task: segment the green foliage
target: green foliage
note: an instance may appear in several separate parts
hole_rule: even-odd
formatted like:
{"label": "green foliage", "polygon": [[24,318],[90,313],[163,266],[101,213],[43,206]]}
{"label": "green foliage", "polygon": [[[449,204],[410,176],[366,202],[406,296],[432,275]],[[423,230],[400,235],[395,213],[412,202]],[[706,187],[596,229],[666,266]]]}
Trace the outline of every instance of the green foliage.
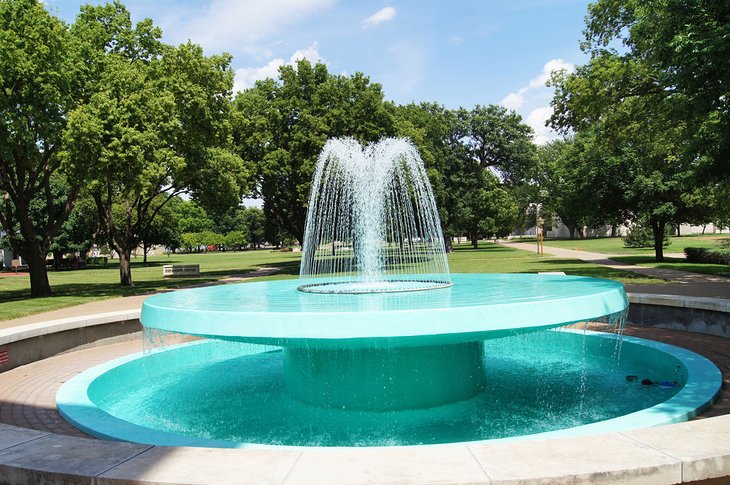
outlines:
{"label": "green foliage", "polygon": [[[617,40],[621,41],[627,50],[627,56],[641,61],[647,72],[653,72],[652,83],[658,96],[670,100],[681,108],[679,115],[688,125],[685,157],[696,162],[701,173],[729,181],[727,162],[730,156],[730,95],[730,66],[728,62],[730,30],[730,3],[716,0],[698,0],[690,2],[657,0],[599,0],[590,6],[584,49],[594,54],[602,51]],[[627,93],[619,87],[613,92],[619,97]],[[644,96],[645,92],[635,90],[630,94]]]}
{"label": "green foliage", "polygon": [[189,251],[197,250],[199,246],[203,245],[201,236],[199,232],[185,232],[180,235],[180,242],[182,247]]}
{"label": "green foliage", "polygon": [[[623,239],[625,248],[635,248],[654,247],[654,235],[651,227],[649,227],[642,221],[637,221],[632,225],[628,234]],[[665,226],[664,235],[661,246],[666,247],[671,244],[670,235],[670,230],[669,226]]]}
{"label": "green foliage", "polygon": [[4,196],[0,203],[0,224],[14,250],[29,262],[32,296],[48,296],[51,291],[46,272],[45,259],[53,237],[59,230],[71,211],[78,192],[78,186],[72,186],[70,190],[58,191],[53,185],[60,171],[58,154],[68,114],[78,101],[84,79],[77,73],[81,64],[76,47],[65,25],[46,11],[43,4],[35,0],[3,0],[0,4],[0,114],[0,191]]}
{"label": "green foliage", "polygon": [[240,249],[244,248],[249,244],[250,240],[246,233],[242,231],[232,231],[224,235],[223,239],[223,243],[226,248],[231,249]]}
{"label": "green foliage", "polygon": [[[450,236],[467,233],[475,242],[480,236],[509,234],[514,228],[520,211],[513,193],[518,186],[521,190],[525,186],[516,184],[527,175],[534,173],[535,157],[530,128],[522,123],[518,115],[496,106],[478,106],[471,110],[448,110],[437,104],[423,103],[419,105],[412,104],[395,108],[401,135],[409,136],[419,148],[433,186],[443,228],[448,244]],[[502,183],[494,174],[495,170],[508,183]]]}
{"label": "green foliage", "polygon": [[390,106],[384,102],[381,86],[370,82],[361,72],[351,76],[329,74],[324,64],[300,60],[294,66],[281,66],[278,81],[271,79],[257,82],[254,87],[238,94],[235,100],[233,118],[234,138],[242,158],[256,165],[256,195],[263,199],[269,239],[273,241],[290,235],[302,242],[308,201],[313,172],[319,152],[330,137],[352,136],[363,142],[370,142],[395,132]]}
{"label": "green foliage", "polygon": [[684,250],[687,262],[692,263],[730,265],[730,251],[715,251],[704,248],[687,247]]}
{"label": "green foliage", "polygon": [[[663,259],[662,241],[665,225],[699,218],[697,206],[685,195],[706,188],[707,179],[702,176],[709,152],[698,149],[697,140],[705,119],[722,117],[723,107],[719,112],[714,108],[696,117],[698,96],[705,97],[688,85],[682,87],[682,76],[678,73],[688,62],[670,52],[679,46],[682,30],[691,30],[698,26],[676,24],[668,15],[680,2],[624,0],[600,0],[590,7],[584,48],[591,56],[589,62],[571,74],[557,73],[551,81],[556,88],[551,125],[556,129],[577,131],[576,139],[586,140],[581,150],[592,174],[606,173],[611,175],[593,180],[593,187],[609,187],[597,201],[601,208],[606,201],[613,210],[633,220],[644,218],[652,229],[657,262]],[[716,3],[710,0],[686,4],[680,17],[697,20],[701,24],[716,14]],[[727,81],[724,94],[712,93],[715,108],[727,102]],[[625,48],[620,52],[610,47],[616,41],[623,41]],[[710,17],[694,16],[703,10]],[[673,30],[679,37],[666,35]]]}
{"label": "green foliage", "polygon": [[94,61],[89,68],[94,74],[89,100],[68,114],[68,128],[64,134],[64,163],[68,170],[83,176],[95,201],[109,244],[121,256],[120,280],[123,285],[132,285],[129,255],[143,240],[146,246],[152,239],[171,242],[174,231],[164,225],[153,226],[164,207],[180,193],[188,192],[213,212],[221,212],[237,204],[248,189],[249,174],[240,158],[230,151],[229,98],[233,76],[228,55],[205,57],[200,47],[189,42],[176,47],[165,45],[159,39],[162,33],[147,19],[133,26],[128,12],[119,2],[111,5],[83,7],[73,27],[74,34],[84,42],[88,57]]}

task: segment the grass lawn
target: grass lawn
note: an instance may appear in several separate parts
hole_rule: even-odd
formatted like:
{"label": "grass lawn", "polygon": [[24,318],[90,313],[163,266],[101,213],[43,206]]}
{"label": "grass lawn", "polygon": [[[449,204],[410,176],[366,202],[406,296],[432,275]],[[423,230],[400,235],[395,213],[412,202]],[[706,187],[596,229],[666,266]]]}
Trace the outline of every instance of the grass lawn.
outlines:
{"label": "grass lawn", "polygon": [[[282,268],[277,278],[298,276],[300,253],[259,250],[240,252],[217,252],[194,254],[175,254],[168,256],[150,256],[148,266],[142,266],[142,258],[133,259],[132,268],[133,287],[120,288],[118,262],[111,259],[106,267],[71,271],[49,271],[49,280],[54,293],[53,297],[29,299],[29,279],[27,275],[11,276],[0,276],[0,321],[80,304],[99,299],[144,294],[167,288],[175,288],[220,279],[227,276],[244,274],[263,266],[274,266]],[[162,264],[200,264],[201,276],[189,278],[162,278]]]}
{"label": "grass lawn", "polygon": [[676,270],[713,275],[719,276],[730,277],[730,265],[687,263],[684,259],[676,258],[665,258],[665,262],[659,263],[655,262],[653,256],[619,256],[612,258],[614,260],[647,267]]}
{"label": "grass lawn", "polygon": [[[545,246],[586,251],[605,254],[618,255],[640,255],[644,254],[649,255],[654,253],[653,248],[628,248],[624,246],[622,238],[618,237],[614,238],[572,239],[546,239],[544,242]],[[707,234],[705,235],[690,235],[670,238],[671,244],[664,249],[665,253],[683,253],[684,247],[697,247],[711,249],[719,249],[719,241],[730,238],[730,234]],[[525,242],[534,242],[534,238],[530,239],[526,239]]]}
{"label": "grass lawn", "polygon": [[[130,288],[119,287],[118,263],[111,261],[106,268],[91,268],[74,271],[49,271],[49,279],[54,293],[53,297],[33,299],[28,298],[29,282],[27,275],[15,276],[0,276],[0,321],[84,303],[100,299],[149,293],[160,289],[173,288],[220,279],[227,276],[244,274],[263,266],[274,266],[282,268],[280,272],[264,279],[276,279],[296,277],[299,271],[300,253],[290,253],[264,250],[239,252],[187,254],[149,257],[149,266],[143,266],[140,259],[133,262],[132,276],[135,286]],[[455,273],[532,273],[548,271],[563,271],[568,274],[608,278],[627,283],[660,283],[664,281],[577,260],[569,260],[546,256],[490,243],[482,243],[478,249],[472,249],[470,245],[457,245],[449,258],[451,271]],[[166,279],[162,277],[162,265],[171,263],[190,264],[200,264],[201,277]]]}

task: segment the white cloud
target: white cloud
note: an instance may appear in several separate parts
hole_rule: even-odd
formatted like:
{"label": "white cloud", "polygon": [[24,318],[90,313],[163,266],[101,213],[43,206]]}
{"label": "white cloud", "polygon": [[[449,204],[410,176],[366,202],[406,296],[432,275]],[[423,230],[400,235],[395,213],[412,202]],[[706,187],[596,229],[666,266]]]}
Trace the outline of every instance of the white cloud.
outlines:
{"label": "white cloud", "polygon": [[544,125],[553,112],[553,108],[544,105],[552,96],[553,90],[545,85],[554,71],[565,70],[572,73],[574,66],[561,59],[552,59],[544,65],[541,73],[529,81],[527,85],[514,92],[510,93],[501,100],[500,104],[504,107],[522,114],[526,122],[534,131],[534,141],[538,144],[543,144],[556,138],[557,134]]}
{"label": "white cloud", "polygon": [[534,142],[540,145],[544,144],[551,140],[556,138],[558,136],[551,129],[545,126],[546,121],[553,113],[553,108],[548,106],[534,109],[530,112],[525,121],[527,125],[531,127],[534,131]]}
{"label": "white cloud", "polygon": [[[510,110],[519,110],[524,104],[524,98],[523,93],[519,92],[515,93],[511,93],[504,97],[500,102],[502,106]],[[524,90],[519,90],[524,92]]]}
{"label": "white cloud", "polygon": [[568,72],[572,72],[575,67],[571,64],[566,62],[561,59],[554,59],[549,61],[543,66],[543,70],[541,74],[530,81],[528,87],[532,89],[545,87],[546,83],[550,78],[551,74],[555,71],[565,70]]}
{"label": "white cloud", "polygon": [[177,7],[161,20],[165,33],[179,41],[185,41],[188,37],[194,42],[200,44],[210,51],[242,51],[267,56],[265,50],[254,45],[259,41],[301,21],[306,18],[330,6],[335,0],[213,0],[201,7]]}
{"label": "white cloud", "polygon": [[280,67],[286,64],[293,65],[299,60],[306,59],[312,63],[325,62],[318,50],[319,46],[316,41],[306,48],[295,51],[290,57],[288,62],[280,58],[273,59],[263,66],[259,67],[248,67],[240,68],[235,71],[235,78],[233,90],[234,93],[251,87],[259,80],[270,78],[278,79],[278,71]]}
{"label": "white cloud", "polygon": [[363,20],[363,28],[367,28],[372,27],[384,22],[393,20],[392,19],[396,16],[397,12],[395,8],[391,7],[385,7],[374,14],[370,16]]}

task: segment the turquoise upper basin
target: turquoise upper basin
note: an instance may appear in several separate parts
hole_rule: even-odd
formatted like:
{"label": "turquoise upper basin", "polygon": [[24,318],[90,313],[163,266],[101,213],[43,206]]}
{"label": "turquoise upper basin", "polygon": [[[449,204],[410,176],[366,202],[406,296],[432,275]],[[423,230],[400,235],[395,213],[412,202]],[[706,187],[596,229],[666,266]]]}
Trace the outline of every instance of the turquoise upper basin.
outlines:
{"label": "turquoise upper basin", "polygon": [[275,345],[337,348],[394,347],[475,341],[556,327],[622,312],[628,307],[628,300],[622,284],[609,280],[576,276],[525,274],[452,274],[453,286],[434,290],[398,293],[344,294],[314,294],[297,291],[300,280],[271,281],[225,285],[177,291],[150,296],[143,304],[141,320],[144,327],[194,335]]}

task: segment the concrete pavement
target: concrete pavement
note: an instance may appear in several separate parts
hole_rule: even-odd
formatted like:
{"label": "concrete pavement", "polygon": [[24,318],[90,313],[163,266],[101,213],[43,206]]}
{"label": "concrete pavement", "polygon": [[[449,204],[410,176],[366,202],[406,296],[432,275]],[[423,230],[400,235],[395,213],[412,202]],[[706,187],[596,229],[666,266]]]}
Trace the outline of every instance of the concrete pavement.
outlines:
{"label": "concrete pavement", "polygon": [[[705,274],[658,268],[648,268],[621,262],[611,259],[611,255],[553,247],[545,245],[545,254],[567,259],[576,259],[606,266],[616,269],[640,274],[661,279],[669,282],[664,284],[625,284],[626,291],[630,293],[649,293],[721,298],[730,298],[730,278]],[[508,241],[497,241],[501,244],[518,249],[536,252],[536,243],[524,243]]]}

